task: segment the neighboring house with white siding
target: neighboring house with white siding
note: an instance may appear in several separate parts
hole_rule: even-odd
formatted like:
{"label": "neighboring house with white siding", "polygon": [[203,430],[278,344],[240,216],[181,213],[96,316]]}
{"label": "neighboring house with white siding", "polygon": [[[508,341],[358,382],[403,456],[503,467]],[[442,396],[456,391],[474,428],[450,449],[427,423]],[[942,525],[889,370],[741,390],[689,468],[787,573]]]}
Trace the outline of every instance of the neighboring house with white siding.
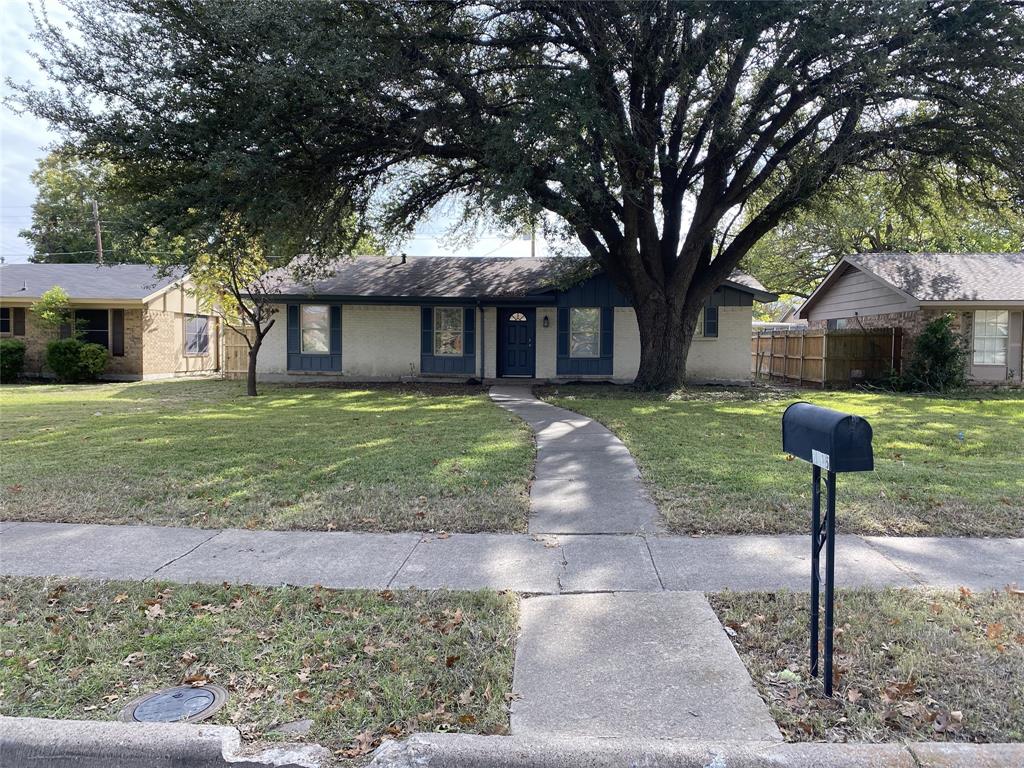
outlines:
{"label": "neighboring house with white siding", "polygon": [[[564,260],[528,258],[413,257],[363,256],[339,261],[330,276],[307,283],[284,278],[277,321],[261,346],[257,371],[261,381],[370,380],[441,377],[450,379],[518,377],[553,381],[586,379],[628,382],[636,377],[640,356],[638,324],[631,304],[602,273],[570,286],[561,284]],[[775,298],[751,277],[737,273],[716,290],[703,309],[688,360],[688,376],[699,381],[748,381],[753,300],[768,301]]]}
{"label": "neighboring house with white siding", "polygon": [[950,313],[968,351],[969,377],[978,383],[1022,383],[1022,336],[1024,332],[1024,253],[991,254],[907,253],[868,253],[844,257],[799,309],[799,316],[807,320],[811,327],[852,328],[901,327],[906,333],[903,346],[905,360],[912,353],[914,339],[931,319]]}
{"label": "neighboring house with white siding", "polygon": [[156,266],[136,264],[103,265],[74,263],[70,264],[8,264],[0,266],[0,338],[16,338],[26,343],[25,376],[52,376],[46,365],[46,346],[59,335],[70,335],[70,326],[56,334],[39,325],[30,307],[49,289],[59,285],[69,296],[73,321],[84,341],[100,344],[110,350],[109,362],[101,378],[115,380],[153,379],[219,371],[220,363],[219,319],[198,304],[187,277],[163,274]]}

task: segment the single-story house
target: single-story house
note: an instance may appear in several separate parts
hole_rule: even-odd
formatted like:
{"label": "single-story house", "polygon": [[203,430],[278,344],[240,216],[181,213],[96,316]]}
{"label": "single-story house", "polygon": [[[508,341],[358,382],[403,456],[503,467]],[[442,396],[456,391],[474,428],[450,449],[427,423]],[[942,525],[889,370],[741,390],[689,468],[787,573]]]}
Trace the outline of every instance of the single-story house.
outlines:
{"label": "single-story house", "polygon": [[[282,275],[281,300],[276,320],[259,353],[257,372],[262,381],[337,379],[370,380],[429,377],[496,379],[518,377],[553,381],[587,379],[628,382],[636,378],[640,357],[638,324],[631,304],[603,273],[572,284],[565,284],[565,259],[549,258],[398,257],[364,256],[340,260],[328,277],[304,282]],[[694,380],[741,381],[750,380],[750,344],[753,300],[775,300],[754,278],[736,273],[717,289],[704,307],[688,360],[688,373]]]}
{"label": "single-story house", "polygon": [[[161,274],[157,267],[146,265],[48,264],[7,264],[0,266],[0,337],[22,338],[27,344],[25,374],[31,376],[48,376],[45,361],[47,343],[57,335],[41,327],[29,307],[54,285],[63,288],[69,296],[75,325],[81,332],[83,340],[104,345],[111,354],[104,378],[122,380],[154,379],[220,370],[219,319],[200,308],[186,277]],[[60,331],[64,335],[70,334],[70,327]]]}
{"label": "single-story house", "polygon": [[913,352],[913,341],[928,322],[944,314],[953,314],[955,327],[962,336],[968,353],[969,377],[977,383],[1022,383],[1022,327],[1024,323],[1024,253],[985,254],[917,253],[865,253],[845,257],[807,299],[798,312],[813,327],[834,329],[896,327],[904,329],[903,355],[905,361]]}

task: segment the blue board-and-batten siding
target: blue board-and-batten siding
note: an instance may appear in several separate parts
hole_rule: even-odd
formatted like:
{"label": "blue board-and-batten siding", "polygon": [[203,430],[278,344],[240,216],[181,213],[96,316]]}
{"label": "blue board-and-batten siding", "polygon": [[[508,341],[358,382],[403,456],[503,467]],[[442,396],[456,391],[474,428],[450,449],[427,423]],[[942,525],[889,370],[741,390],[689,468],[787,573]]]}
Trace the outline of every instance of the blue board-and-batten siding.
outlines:
{"label": "blue board-and-batten siding", "polygon": [[433,354],[433,328],[434,306],[423,306],[421,310],[421,374],[451,374],[476,375],[475,308],[464,308],[463,343],[463,352],[461,356]]}
{"label": "blue board-and-batten siding", "polygon": [[342,314],[340,305],[329,305],[330,327],[330,352],[325,354],[315,354],[301,353],[300,305],[292,304],[287,306],[287,370],[301,372],[342,372]]}

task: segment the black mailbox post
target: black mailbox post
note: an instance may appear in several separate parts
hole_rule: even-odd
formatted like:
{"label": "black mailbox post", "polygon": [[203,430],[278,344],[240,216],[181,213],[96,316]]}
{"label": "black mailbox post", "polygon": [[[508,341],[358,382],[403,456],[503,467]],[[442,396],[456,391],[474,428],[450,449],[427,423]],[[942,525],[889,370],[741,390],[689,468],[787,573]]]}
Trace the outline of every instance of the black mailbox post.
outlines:
{"label": "black mailbox post", "polygon": [[[833,688],[834,582],[836,472],[873,471],[872,428],[864,418],[798,401],[787,408],[782,419],[783,450],[812,464],[812,511],[811,520],[812,554],[810,644],[810,672],[815,678],[818,673],[819,595],[820,589],[820,555],[823,545],[826,551],[825,590],[824,691],[831,697]],[[826,510],[824,520],[821,515],[821,470],[826,471]]]}

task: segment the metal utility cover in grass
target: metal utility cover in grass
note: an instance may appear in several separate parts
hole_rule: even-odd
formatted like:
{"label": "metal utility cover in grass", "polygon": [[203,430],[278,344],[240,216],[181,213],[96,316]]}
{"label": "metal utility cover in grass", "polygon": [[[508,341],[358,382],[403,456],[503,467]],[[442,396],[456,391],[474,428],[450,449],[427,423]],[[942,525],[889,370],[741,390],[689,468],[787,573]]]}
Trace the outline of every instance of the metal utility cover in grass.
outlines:
{"label": "metal utility cover in grass", "polygon": [[226,703],[227,691],[220,686],[209,685],[201,687],[183,686],[156,691],[144,695],[134,700],[121,711],[120,720],[127,722],[176,722],[193,723],[208,719]]}

